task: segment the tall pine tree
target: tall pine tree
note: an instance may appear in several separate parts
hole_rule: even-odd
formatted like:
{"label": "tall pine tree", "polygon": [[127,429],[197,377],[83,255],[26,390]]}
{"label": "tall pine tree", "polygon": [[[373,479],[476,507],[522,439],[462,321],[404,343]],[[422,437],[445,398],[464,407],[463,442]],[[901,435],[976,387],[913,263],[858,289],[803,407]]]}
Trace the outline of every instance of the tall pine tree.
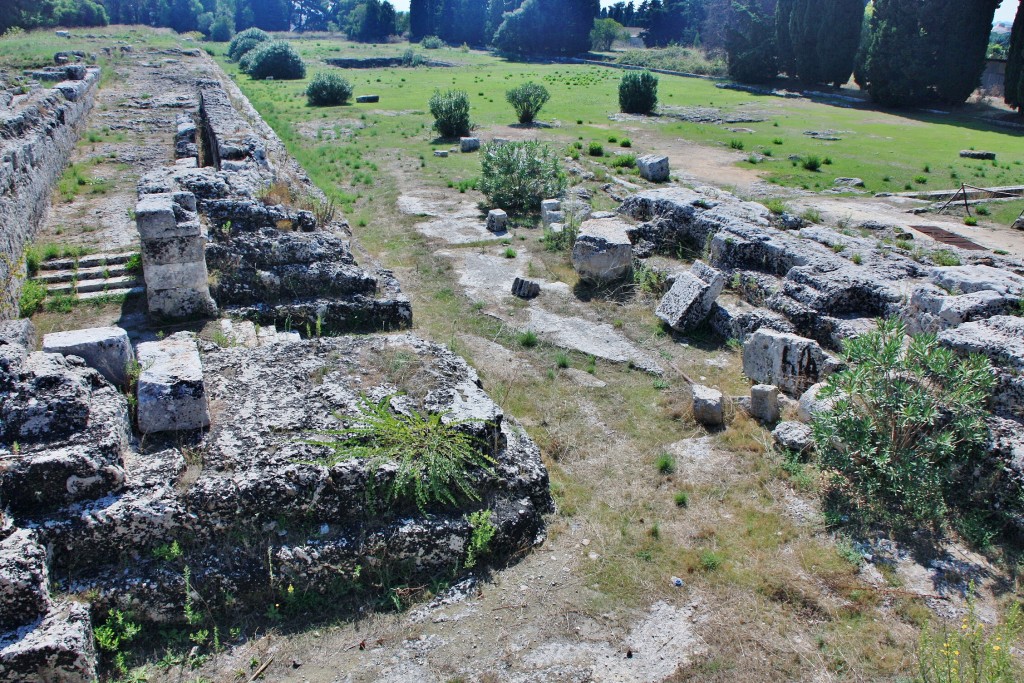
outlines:
{"label": "tall pine tree", "polygon": [[941,101],[951,104],[959,104],[965,101],[978,86],[985,68],[985,59],[995,11],[1002,0],[932,0],[926,12],[922,13],[922,24],[933,58],[931,72],[936,95]]}
{"label": "tall pine tree", "polygon": [[1004,97],[1006,103],[1024,113],[1024,0],[1020,0],[1012,30],[1008,53]]}

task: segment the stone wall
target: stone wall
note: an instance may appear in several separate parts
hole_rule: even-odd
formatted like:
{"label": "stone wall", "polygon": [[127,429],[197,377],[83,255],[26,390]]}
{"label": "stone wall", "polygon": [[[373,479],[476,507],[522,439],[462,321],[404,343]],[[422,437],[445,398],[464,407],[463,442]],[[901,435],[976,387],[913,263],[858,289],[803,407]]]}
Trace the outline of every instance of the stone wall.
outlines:
{"label": "stone wall", "polygon": [[4,284],[0,299],[0,320],[15,318],[18,313],[17,305],[21,281],[24,275],[23,254],[48,206],[52,187],[62,172],[79,137],[86,115],[91,108],[99,74],[99,68],[85,68],[79,65],[46,69],[47,81],[61,78],[52,88],[33,87],[28,93],[21,94],[0,90],[0,145],[0,281]]}

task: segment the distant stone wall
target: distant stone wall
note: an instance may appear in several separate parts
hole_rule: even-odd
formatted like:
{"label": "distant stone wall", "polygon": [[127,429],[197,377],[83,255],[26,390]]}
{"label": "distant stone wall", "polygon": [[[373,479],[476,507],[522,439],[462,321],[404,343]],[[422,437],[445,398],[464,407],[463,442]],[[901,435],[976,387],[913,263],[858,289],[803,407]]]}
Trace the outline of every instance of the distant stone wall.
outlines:
{"label": "distant stone wall", "polygon": [[46,69],[47,78],[43,79],[40,72],[31,72],[30,76],[50,81],[62,78],[50,90],[38,87],[25,94],[0,89],[0,284],[0,321],[17,317],[21,282],[24,275],[23,252],[31,241],[48,205],[52,188],[63,171],[78,139],[87,113],[91,109],[100,72],[99,68],[83,68],[80,64]]}

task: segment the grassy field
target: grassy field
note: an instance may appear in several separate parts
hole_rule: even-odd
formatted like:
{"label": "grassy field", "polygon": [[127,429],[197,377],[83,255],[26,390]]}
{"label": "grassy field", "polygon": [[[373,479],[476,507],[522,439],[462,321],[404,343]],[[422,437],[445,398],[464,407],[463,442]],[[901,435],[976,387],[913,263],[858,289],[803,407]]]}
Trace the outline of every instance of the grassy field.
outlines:
{"label": "grassy field", "polygon": [[[354,168],[356,157],[372,147],[397,145],[423,160],[427,173],[439,173],[454,181],[476,175],[475,158],[432,160],[432,150],[450,146],[435,141],[426,104],[434,89],[459,88],[470,94],[473,121],[482,126],[514,123],[513,112],[503,97],[506,89],[530,79],[544,84],[552,95],[539,118],[557,126],[543,136],[559,143],[600,141],[631,136],[628,129],[649,132],[653,143],[637,152],[657,152],[659,139],[667,143],[678,138],[739,151],[750,160],[737,162],[779,185],[816,190],[830,188],[835,177],[860,177],[871,192],[952,188],[963,182],[987,186],[1024,183],[1024,140],[1021,133],[991,126],[960,115],[914,112],[891,112],[758,95],[717,88],[712,81],[660,75],[659,98],[665,112],[682,107],[718,108],[726,113],[740,111],[765,121],[730,125],[691,123],[664,116],[641,121],[615,122],[608,117],[618,111],[617,84],[623,72],[598,66],[514,63],[481,53],[449,48],[428,51],[416,49],[421,55],[458,64],[465,68],[401,68],[345,71],[357,94],[380,94],[380,104],[317,109],[307,108],[303,94],[306,81],[253,82],[222,56],[219,62],[243,84],[248,95],[282,137],[335,134],[356,120],[365,128],[353,130],[344,153],[331,141],[302,160],[321,185],[340,185],[336,197],[349,203],[367,179],[366,168]],[[406,46],[362,46],[340,41],[321,39],[292,41],[309,65],[309,77],[326,67],[319,60],[333,56],[401,55]],[[993,149],[1000,154],[996,163],[960,159],[960,149]],[[815,156],[823,163],[818,171],[805,170],[803,160]],[[820,140],[805,134],[812,131],[840,140]]]}

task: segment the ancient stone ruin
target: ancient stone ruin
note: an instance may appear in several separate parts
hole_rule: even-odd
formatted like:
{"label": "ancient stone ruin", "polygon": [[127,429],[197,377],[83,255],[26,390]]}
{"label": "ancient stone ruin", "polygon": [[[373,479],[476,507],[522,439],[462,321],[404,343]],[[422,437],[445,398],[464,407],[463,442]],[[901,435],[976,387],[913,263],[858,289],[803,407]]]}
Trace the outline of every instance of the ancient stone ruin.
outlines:
{"label": "ancient stone ruin", "polygon": [[[544,535],[543,515],[553,507],[538,447],[485,393],[474,370],[445,348],[407,334],[381,335],[410,327],[412,311],[394,276],[354,250],[348,225],[331,214],[267,200],[275,188],[287,187],[312,209],[327,204],[261,122],[256,125],[233,102],[243,100],[216,81],[200,80],[197,110],[179,115],[166,137],[178,161],[141,179],[135,217],[141,242],[148,314],[153,324],[184,323],[184,331],[134,341],[117,326],[46,335],[40,351],[32,324],[21,319],[0,324],[0,639],[0,681],[92,681],[97,673],[92,630],[114,609],[129,609],[139,620],[162,625],[183,624],[194,599],[218,614],[248,610],[295,589],[327,596],[401,577],[405,581],[457,572],[465,563],[479,512],[494,531],[488,556],[497,562],[537,543]],[[49,91],[36,91],[5,125],[17,142],[5,157],[6,189],[0,207],[5,223],[24,226],[4,243],[8,298],[21,252],[68,150],[98,74],[91,69]],[[414,497],[399,461],[346,456],[344,430],[372,424],[373,407],[401,421],[437,420],[463,447],[457,479],[431,479],[432,490]],[[204,341],[189,329],[217,315],[223,343]],[[29,173],[35,163],[52,166],[50,173]],[[46,106],[64,125],[42,118]]]}

